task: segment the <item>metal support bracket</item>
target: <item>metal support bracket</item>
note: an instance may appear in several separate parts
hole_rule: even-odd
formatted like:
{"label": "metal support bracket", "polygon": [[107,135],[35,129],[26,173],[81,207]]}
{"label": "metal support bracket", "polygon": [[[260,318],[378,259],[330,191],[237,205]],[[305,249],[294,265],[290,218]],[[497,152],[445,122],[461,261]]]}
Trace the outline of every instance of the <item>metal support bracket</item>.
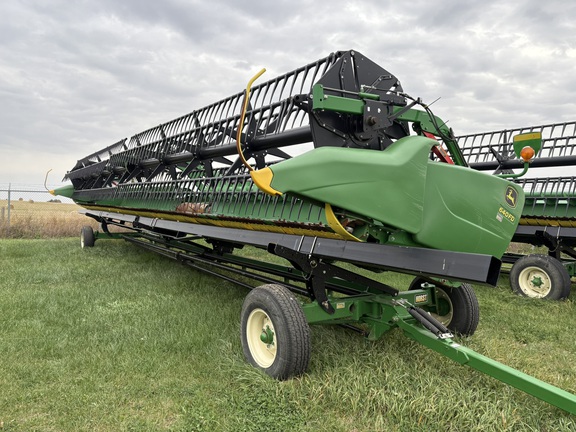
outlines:
{"label": "metal support bracket", "polygon": [[337,278],[357,284],[366,286],[366,291],[372,292],[385,293],[394,297],[397,296],[399,291],[394,288],[387,285],[365,277],[326,262],[310,253],[306,254],[277,244],[270,244],[267,250],[271,253],[286,259],[296,268],[306,274],[306,284],[312,298],[316,300],[325,312],[330,314],[334,314],[334,309],[329,300],[326,290],[326,282],[331,279]]}

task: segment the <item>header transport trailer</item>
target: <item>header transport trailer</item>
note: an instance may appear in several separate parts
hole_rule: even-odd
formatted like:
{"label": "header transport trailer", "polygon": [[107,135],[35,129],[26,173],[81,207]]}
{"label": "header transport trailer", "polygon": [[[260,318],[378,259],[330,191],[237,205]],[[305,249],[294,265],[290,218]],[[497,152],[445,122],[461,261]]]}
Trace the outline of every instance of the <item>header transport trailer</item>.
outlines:
{"label": "header transport trailer", "polygon": [[[470,283],[496,285],[504,252],[515,232],[524,203],[523,189],[512,182],[468,168],[452,132],[422,101],[407,95],[396,77],[355,50],[334,54],[253,87],[254,77],[244,91],[196,111],[133,136],[79,160],[66,177],[72,183],[52,193],[70,197],[84,208],[83,213],[101,223],[102,232],[82,228],[81,246],[93,246],[96,239],[117,235],[138,245],[250,288],[241,311],[241,340],[246,360],[276,379],[285,379],[305,373],[311,354],[309,324],[336,324],[348,326],[375,340],[393,328],[400,328],[409,337],[458,363],[477,369],[569,412],[576,413],[576,396],[456,344],[453,334],[472,335],[479,321],[479,305]],[[401,272],[415,277],[404,291],[366,276],[361,270]],[[538,137],[521,134],[516,140],[517,153],[529,161],[539,144]],[[256,260],[234,253],[248,244],[285,260]],[[108,228],[115,225],[130,229],[127,234],[112,234]],[[265,284],[255,288],[246,277]]]}
{"label": "header transport trailer", "polygon": [[[528,254],[506,253],[503,258],[504,263],[512,264],[510,271],[510,284],[514,292],[531,298],[562,299],[568,297],[571,291],[571,277],[576,277],[576,178],[573,171],[576,166],[576,122],[567,122],[485,132],[458,137],[458,142],[465,159],[472,168],[479,170],[488,170],[508,178],[522,188],[525,193],[525,201],[520,220],[512,241],[547,248],[547,254]],[[531,164],[529,176],[523,177],[513,170],[523,168],[524,162],[516,157],[513,147],[513,135],[533,133],[542,135],[542,144],[536,158]]]}

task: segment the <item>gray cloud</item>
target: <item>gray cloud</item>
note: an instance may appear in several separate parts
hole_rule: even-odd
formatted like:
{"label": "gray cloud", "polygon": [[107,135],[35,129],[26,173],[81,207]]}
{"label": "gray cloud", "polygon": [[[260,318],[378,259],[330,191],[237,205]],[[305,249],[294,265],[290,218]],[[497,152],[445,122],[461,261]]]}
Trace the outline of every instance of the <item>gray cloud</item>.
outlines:
{"label": "gray cloud", "polygon": [[0,25],[0,101],[0,183],[42,183],[46,170],[53,168],[56,182],[81,157],[125,137],[181,115],[242,90],[247,80],[261,67],[268,68],[267,80],[338,50],[355,49],[398,76],[407,92],[428,102],[441,98],[433,107],[459,134],[516,126],[573,120],[576,109],[576,81],[571,77],[576,65],[576,38],[573,33],[576,4],[558,1],[459,1],[455,0],[398,2],[373,0],[361,2],[338,0],[327,2],[303,0],[269,2],[261,0],[247,2],[227,0],[201,1],[101,0],[97,2],[56,0],[6,0],[0,6],[3,19]]}

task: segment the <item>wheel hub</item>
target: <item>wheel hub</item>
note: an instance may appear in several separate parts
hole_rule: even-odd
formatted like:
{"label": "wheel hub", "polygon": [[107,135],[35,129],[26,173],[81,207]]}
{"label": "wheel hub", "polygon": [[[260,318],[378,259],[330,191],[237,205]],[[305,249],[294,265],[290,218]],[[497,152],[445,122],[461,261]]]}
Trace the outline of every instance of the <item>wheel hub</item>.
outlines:
{"label": "wheel hub", "polygon": [[539,276],[534,276],[531,281],[530,281],[533,286],[538,287],[539,287],[544,283],[541,277]]}
{"label": "wheel hub", "polygon": [[274,334],[270,327],[267,324],[266,328],[262,329],[262,332],[260,336],[260,339],[264,344],[269,345],[273,344],[274,340]]}

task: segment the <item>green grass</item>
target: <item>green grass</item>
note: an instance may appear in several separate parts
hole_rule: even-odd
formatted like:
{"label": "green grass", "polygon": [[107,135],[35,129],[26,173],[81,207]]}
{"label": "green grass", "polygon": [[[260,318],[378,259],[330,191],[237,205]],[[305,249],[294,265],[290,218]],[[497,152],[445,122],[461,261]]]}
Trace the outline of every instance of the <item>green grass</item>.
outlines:
{"label": "green grass", "polygon": [[[261,374],[244,361],[239,338],[239,315],[246,289],[196,271],[120,240],[100,240],[94,248],[81,250],[77,239],[49,240],[0,240],[0,431],[462,431],[576,431],[576,418],[480,373],[458,365],[404,337],[400,331],[393,331],[372,343],[341,327],[312,327],[313,354],[309,370],[303,377],[280,383]],[[576,326],[575,293],[565,302],[534,301],[512,295],[504,277],[499,287],[475,287],[481,306],[481,321],[477,334],[460,343],[576,394]],[[408,277],[384,274],[384,280],[407,286]]]}

